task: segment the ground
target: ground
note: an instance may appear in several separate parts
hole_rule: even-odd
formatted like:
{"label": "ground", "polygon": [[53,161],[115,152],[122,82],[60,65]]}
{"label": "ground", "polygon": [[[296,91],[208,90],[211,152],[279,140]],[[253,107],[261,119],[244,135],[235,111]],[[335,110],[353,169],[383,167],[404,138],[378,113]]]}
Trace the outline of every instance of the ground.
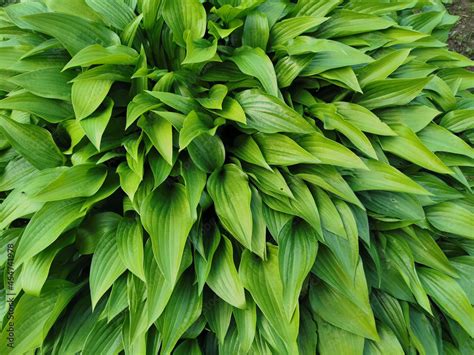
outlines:
{"label": "ground", "polygon": [[474,0],[453,0],[453,3],[450,7],[450,13],[461,17],[458,23],[453,29],[450,35],[449,44],[451,49],[463,54],[469,58],[474,59]]}

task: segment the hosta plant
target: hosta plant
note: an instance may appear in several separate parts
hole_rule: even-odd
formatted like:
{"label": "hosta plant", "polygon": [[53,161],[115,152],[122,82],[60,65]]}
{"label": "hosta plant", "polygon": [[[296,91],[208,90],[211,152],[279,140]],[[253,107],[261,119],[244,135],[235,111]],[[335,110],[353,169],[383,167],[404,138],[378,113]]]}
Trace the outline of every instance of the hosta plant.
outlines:
{"label": "hosta plant", "polygon": [[373,354],[474,354],[474,198],[472,193],[474,166],[474,73],[466,69],[473,61],[447,49],[448,32],[458,19],[447,12],[441,0],[40,0],[8,5],[0,9],[0,264],[2,273],[0,354],[9,354]]}

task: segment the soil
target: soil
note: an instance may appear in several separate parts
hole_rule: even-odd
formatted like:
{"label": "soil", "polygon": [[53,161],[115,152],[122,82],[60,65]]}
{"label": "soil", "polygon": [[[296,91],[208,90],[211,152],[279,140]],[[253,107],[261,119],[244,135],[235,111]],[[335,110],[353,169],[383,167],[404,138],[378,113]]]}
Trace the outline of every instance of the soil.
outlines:
{"label": "soil", "polygon": [[456,26],[452,30],[450,35],[449,44],[451,49],[464,55],[471,59],[474,59],[474,0],[453,0],[453,3],[449,6],[449,11],[451,14],[459,16],[460,18]]}

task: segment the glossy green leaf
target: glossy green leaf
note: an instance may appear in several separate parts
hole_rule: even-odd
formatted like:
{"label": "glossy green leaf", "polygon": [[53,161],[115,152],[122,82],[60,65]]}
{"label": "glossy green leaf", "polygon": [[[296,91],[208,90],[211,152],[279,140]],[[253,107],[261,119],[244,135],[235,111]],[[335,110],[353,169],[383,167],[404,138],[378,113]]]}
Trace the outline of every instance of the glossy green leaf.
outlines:
{"label": "glossy green leaf", "polygon": [[163,353],[169,354],[176,344],[181,336],[197,319],[200,316],[202,307],[202,298],[198,294],[197,289],[188,275],[184,275],[176,286],[171,298],[163,313],[157,321],[157,325],[162,335],[163,341],[162,349]]}
{"label": "glossy green leaf", "polygon": [[298,327],[297,329],[299,314],[298,310],[291,318],[287,317],[283,304],[283,286],[280,277],[278,262],[278,248],[272,245],[268,245],[267,261],[263,261],[246,250],[243,255],[239,271],[241,277],[245,288],[248,289],[259,308],[265,317],[269,322],[272,328],[284,342],[287,351],[291,352],[297,348],[296,340]]}
{"label": "glossy green leaf", "polygon": [[185,45],[185,39],[183,36],[188,30],[192,39],[199,39],[204,35],[206,27],[206,13],[202,4],[197,0],[186,0],[180,3],[173,1],[165,0],[163,7],[163,16],[165,21],[173,33],[174,41],[181,46]]}
{"label": "glossy green leaf", "polygon": [[214,255],[211,268],[206,282],[211,289],[222,299],[231,305],[237,308],[245,308],[246,306],[244,290],[235,266],[233,258],[233,250],[231,242],[227,238],[223,237],[219,246]]}
{"label": "glossy green leaf", "polygon": [[64,162],[64,157],[53,140],[50,132],[43,128],[30,124],[25,124],[19,123],[3,115],[0,118],[0,131],[20,154],[34,166],[39,169],[43,169],[62,165]]}
{"label": "glossy green leaf", "polygon": [[427,292],[442,309],[452,318],[461,325],[466,332],[471,336],[473,335],[473,330],[474,310],[470,303],[465,293],[459,285],[450,277],[438,271],[427,268],[420,268],[418,271],[421,281]]}
{"label": "glossy green leaf", "polygon": [[99,45],[91,45],[81,50],[76,54],[73,57],[64,68],[64,70],[74,67],[80,66],[83,67],[88,67],[92,65],[104,64],[133,65],[138,61],[138,53],[134,50],[128,47],[120,45],[107,47],[103,47]]}
{"label": "glossy green leaf", "polygon": [[115,236],[115,231],[110,231],[102,236],[99,241],[96,248],[91,265],[90,279],[90,283],[92,306],[94,308],[98,301],[117,279],[126,269],[125,265],[122,261]]}
{"label": "glossy green leaf", "polygon": [[238,49],[229,59],[235,63],[244,74],[257,78],[261,83],[267,94],[275,96],[279,96],[278,86],[275,72],[271,61],[261,48],[247,48]]}
{"label": "glossy green leaf", "polygon": [[74,55],[84,48],[95,43],[105,46],[111,46],[120,44],[120,40],[117,34],[100,24],[89,21],[77,16],[70,14],[55,12],[30,15],[23,17],[23,20],[38,31],[49,35],[57,39],[68,51],[72,55]]}
{"label": "glossy green leaf", "polygon": [[437,228],[442,231],[459,235],[470,239],[474,238],[472,227],[474,222],[474,212],[462,205],[448,201],[449,202],[444,202],[431,207],[427,208],[427,218],[430,223]]}
{"label": "glossy green leaf", "polygon": [[142,205],[141,218],[144,227],[150,235],[152,243],[154,256],[166,280],[173,284],[177,281],[179,266],[181,262],[187,237],[193,223],[192,217],[184,186],[180,184],[173,184],[168,186],[161,186],[146,198]]}
{"label": "glossy green leaf", "polygon": [[242,92],[236,97],[247,115],[247,127],[255,129],[263,133],[275,133],[282,132],[305,133],[313,131],[312,126],[302,117],[295,111],[285,105],[278,99],[258,91],[251,90]]}
{"label": "glossy green leaf", "polygon": [[57,178],[37,193],[34,197],[37,200],[46,202],[71,199],[78,197],[86,197],[94,195],[100,188],[104,182],[107,175],[107,171],[104,167],[91,165],[77,165],[66,169],[58,178]]}
{"label": "glossy green leaf", "polygon": [[116,239],[118,252],[123,263],[130,271],[143,280],[145,278],[144,269],[143,233],[142,228],[138,221],[130,218],[123,218],[117,226],[116,235]]}
{"label": "glossy green leaf", "polygon": [[72,103],[77,120],[81,120],[89,116],[97,110],[106,97],[113,83],[111,80],[99,80],[91,79],[89,80],[85,80],[75,81],[72,86]]}
{"label": "glossy green leaf", "polygon": [[[40,297],[24,294],[15,306],[13,315],[15,328],[15,340],[13,349],[7,345],[8,341],[9,331],[7,327],[4,328],[1,335],[2,342],[0,349],[2,352],[12,354],[23,354],[26,352],[33,351],[38,347],[40,347],[46,336],[62,312],[79,289],[77,285],[65,280],[51,280],[46,283]],[[30,309],[38,309],[39,311],[32,314]]]}
{"label": "glossy green leaf", "polygon": [[83,208],[83,199],[70,199],[70,200],[50,202],[45,204],[33,217],[28,224],[23,234],[23,238],[19,242],[15,257],[16,263],[19,265],[48,247],[50,243],[54,242],[71,224],[80,219],[87,213]]}
{"label": "glossy green leaf", "polygon": [[285,166],[299,164],[311,163],[315,164],[320,163],[320,160],[297,144],[297,143],[290,138],[282,134],[264,134],[260,133],[253,136],[261,150],[265,160],[268,164],[273,165]]}
{"label": "glossy green leaf", "polygon": [[[253,224],[252,215],[250,207],[251,197],[251,192],[248,183],[248,177],[237,165],[229,164],[214,172],[208,179],[207,188],[210,195],[214,203],[215,209],[221,223],[242,245],[251,250],[252,248],[252,232]],[[239,215],[239,220],[233,217]]]}
{"label": "glossy green leaf", "polygon": [[298,299],[304,280],[309,273],[315,261],[318,248],[317,237],[317,233],[310,225],[303,221],[289,221],[283,228],[278,238],[279,243],[278,254],[279,269],[283,288],[283,304],[287,318],[291,319],[298,303]]}
{"label": "glossy green leaf", "polygon": [[74,116],[70,103],[54,99],[46,98],[34,95],[27,92],[23,92],[0,100],[0,109],[12,110],[16,110],[36,115],[51,123],[57,123],[71,118]]}

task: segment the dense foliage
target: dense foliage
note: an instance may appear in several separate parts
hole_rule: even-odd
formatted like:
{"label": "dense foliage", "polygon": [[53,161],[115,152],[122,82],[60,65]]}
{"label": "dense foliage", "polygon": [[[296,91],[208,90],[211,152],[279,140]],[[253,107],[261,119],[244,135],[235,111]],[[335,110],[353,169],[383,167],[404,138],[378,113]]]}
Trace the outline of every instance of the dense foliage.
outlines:
{"label": "dense foliage", "polygon": [[0,354],[87,354],[299,354],[474,354],[474,198],[472,193],[474,166],[474,73],[464,69],[474,62],[446,48],[448,32],[458,18],[447,13],[441,0],[39,0],[10,5],[0,9],[0,266],[3,273]]}

